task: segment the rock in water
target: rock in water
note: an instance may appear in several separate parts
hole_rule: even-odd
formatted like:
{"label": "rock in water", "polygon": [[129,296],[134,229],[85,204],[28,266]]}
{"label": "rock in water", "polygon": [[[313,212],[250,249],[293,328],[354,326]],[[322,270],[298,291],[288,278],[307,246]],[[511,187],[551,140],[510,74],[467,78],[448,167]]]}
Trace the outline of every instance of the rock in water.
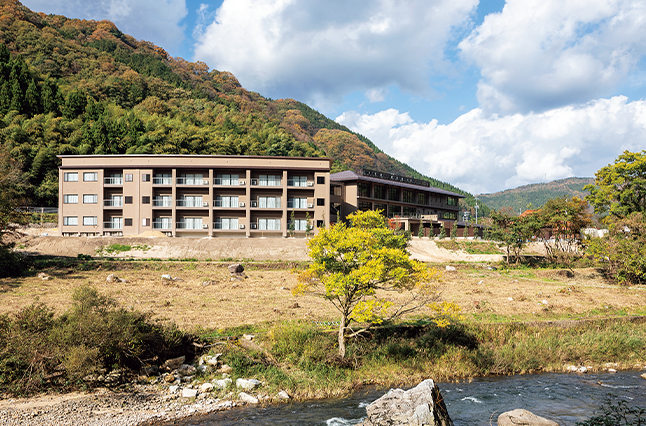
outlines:
{"label": "rock in water", "polygon": [[415,387],[406,391],[399,389],[392,389],[386,394],[366,407],[367,419],[359,426],[454,426],[449,416],[439,389],[431,379],[427,379]]}
{"label": "rock in water", "polygon": [[520,425],[529,426],[558,426],[558,423],[538,416],[524,409],[518,409],[503,413],[498,417],[497,426],[516,426]]}

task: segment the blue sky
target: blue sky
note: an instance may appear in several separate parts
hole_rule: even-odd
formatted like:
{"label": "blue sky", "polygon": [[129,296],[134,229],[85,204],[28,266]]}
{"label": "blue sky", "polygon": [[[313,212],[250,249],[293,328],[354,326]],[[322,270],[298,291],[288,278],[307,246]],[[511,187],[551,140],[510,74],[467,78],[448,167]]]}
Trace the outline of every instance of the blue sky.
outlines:
{"label": "blue sky", "polygon": [[164,47],[171,55],[206,63],[213,69],[232,71],[244,87],[271,98],[296,98],[372,140],[384,151],[424,173],[475,193],[493,192],[525,184],[575,176],[591,176],[601,167],[612,162],[624,150],[646,149],[646,3],[641,0],[530,0],[488,1],[468,0],[352,0],[216,0],[23,0],[23,4],[33,10],[87,19],[109,19],[126,33]]}

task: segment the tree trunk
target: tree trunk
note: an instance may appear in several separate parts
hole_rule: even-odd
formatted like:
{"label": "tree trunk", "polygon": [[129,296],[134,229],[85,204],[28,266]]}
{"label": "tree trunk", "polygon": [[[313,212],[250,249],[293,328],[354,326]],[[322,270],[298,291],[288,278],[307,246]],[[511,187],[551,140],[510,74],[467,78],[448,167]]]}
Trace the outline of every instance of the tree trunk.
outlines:
{"label": "tree trunk", "polygon": [[339,352],[340,357],[344,359],[346,351],[345,342],[345,337],[346,319],[346,315],[344,314],[341,319],[340,323],[338,336]]}

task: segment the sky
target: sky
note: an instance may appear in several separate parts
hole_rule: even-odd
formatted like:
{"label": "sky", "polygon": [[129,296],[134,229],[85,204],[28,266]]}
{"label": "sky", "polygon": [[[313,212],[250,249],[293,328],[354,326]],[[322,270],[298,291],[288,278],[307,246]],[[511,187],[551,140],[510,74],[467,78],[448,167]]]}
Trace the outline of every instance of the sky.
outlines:
{"label": "sky", "polygon": [[173,56],[206,63],[211,69],[233,72],[244,88],[273,99],[290,98],[302,101],[345,126],[371,139],[379,148],[422,173],[476,194],[494,192],[523,185],[575,176],[591,178],[598,169],[613,162],[624,150],[639,151],[646,149],[646,2],[639,0],[333,0],[21,0],[31,10],[77,18],[113,21],[123,32],[161,46]]}

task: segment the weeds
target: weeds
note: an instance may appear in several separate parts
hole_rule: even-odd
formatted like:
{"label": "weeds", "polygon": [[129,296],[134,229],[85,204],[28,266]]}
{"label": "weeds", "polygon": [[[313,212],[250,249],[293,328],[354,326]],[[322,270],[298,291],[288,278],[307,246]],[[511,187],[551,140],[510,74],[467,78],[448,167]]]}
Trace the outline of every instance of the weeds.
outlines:
{"label": "weeds", "polygon": [[599,414],[585,421],[576,423],[576,426],[642,426],[646,425],[646,409],[637,407],[629,407],[624,399],[614,403],[609,396],[607,400],[602,406]]}

